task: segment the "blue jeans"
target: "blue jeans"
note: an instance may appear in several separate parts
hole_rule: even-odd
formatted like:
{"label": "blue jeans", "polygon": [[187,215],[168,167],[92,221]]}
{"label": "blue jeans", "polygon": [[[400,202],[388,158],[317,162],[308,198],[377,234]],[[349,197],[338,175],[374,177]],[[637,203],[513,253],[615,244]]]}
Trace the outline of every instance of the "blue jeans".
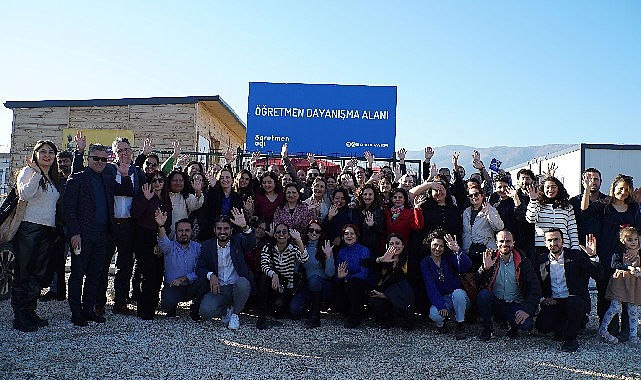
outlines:
{"label": "blue jeans", "polygon": [[[471,303],[466,293],[461,289],[455,289],[452,294],[445,295],[442,297],[449,314],[455,313],[456,321],[459,322],[463,322],[465,317],[465,312],[471,307]],[[430,318],[435,322],[438,327],[442,327],[444,322],[444,317],[440,315],[437,307],[433,305],[430,308]]]}
{"label": "blue jeans", "polygon": [[[505,300],[499,299],[490,291],[487,289],[482,289],[477,296],[477,305],[482,322],[483,327],[490,330],[494,331],[492,320],[492,316],[507,319],[509,326],[513,327],[517,326],[515,319],[516,317],[516,313],[523,308],[522,303],[514,302],[506,302]],[[524,331],[532,330],[533,326],[533,316],[531,315],[518,326],[519,330]]]}

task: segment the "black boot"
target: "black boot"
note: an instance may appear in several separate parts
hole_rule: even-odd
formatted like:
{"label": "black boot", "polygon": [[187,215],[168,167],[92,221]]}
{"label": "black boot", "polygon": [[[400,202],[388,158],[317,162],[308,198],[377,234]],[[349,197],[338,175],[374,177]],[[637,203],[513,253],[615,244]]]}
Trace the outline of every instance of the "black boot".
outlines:
{"label": "black boot", "polygon": [[27,315],[30,321],[38,327],[45,327],[49,325],[48,320],[44,319],[37,315],[36,311],[37,305],[37,301],[28,301],[27,304],[28,306],[27,311],[28,309]]}
{"label": "black boot", "polygon": [[312,292],[311,297],[311,303],[310,316],[308,320],[306,321],[305,326],[308,328],[316,328],[321,326],[320,318],[321,296],[321,292]]}
{"label": "black boot", "polygon": [[38,327],[29,317],[29,311],[23,308],[18,309],[14,309],[14,315],[13,328],[19,331],[24,332],[33,332],[37,331]]}

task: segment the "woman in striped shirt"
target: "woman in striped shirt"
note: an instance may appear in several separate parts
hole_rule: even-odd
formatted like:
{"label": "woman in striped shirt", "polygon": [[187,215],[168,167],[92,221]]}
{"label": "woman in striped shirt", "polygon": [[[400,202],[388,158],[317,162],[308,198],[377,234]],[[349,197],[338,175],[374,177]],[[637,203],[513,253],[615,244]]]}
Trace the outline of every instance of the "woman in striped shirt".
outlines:
{"label": "woman in striped shirt", "polygon": [[299,232],[289,228],[286,224],[280,223],[275,226],[272,241],[265,246],[261,254],[261,265],[262,277],[259,283],[259,299],[257,329],[267,329],[266,317],[269,305],[272,304],[277,316],[286,313],[291,298],[294,292],[294,275],[296,262],[305,263],[310,258],[304,246]]}
{"label": "woman in striped shirt", "polygon": [[539,263],[538,258],[549,251],[545,248],[544,236],[545,231],[551,228],[559,228],[567,239],[563,239],[564,248],[579,250],[578,234],[574,211],[572,207],[569,203],[569,195],[560,180],[555,177],[549,176],[545,180],[538,188],[535,184],[529,186],[530,203],[527,205],[526,216],[526,221],[535,225],[535,239],[536,253],[534,258],[530,258],[537,268]]}

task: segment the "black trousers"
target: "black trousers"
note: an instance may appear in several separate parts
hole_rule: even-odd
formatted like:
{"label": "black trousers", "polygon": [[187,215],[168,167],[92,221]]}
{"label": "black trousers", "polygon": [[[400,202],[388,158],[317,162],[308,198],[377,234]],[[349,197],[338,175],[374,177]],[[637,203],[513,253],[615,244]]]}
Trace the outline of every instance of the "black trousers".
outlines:
{"label": "black trousers", "polygon": [[81,236],[81,253],[77,256],[74,252],[71,257],[71,271],[69,279],[69,304],[72,315],[76,317],[82,316],[82,312],[92,312],[95,308],[99,290],[99,284],[103,269],[105,258],[107,254],[108,242],[105,238],[107,231],[96,231],[85,234]]}
{"label": "black trousers", "polygon": [[15,252],[14,273],[14,277],[11,303],[14,311],[19,310],[28,309],[35,310],[40,293],[42,288],[49,285],[46,281],[52,242],[56,228],[24,221],[20,225],[13,240]]}
{"label": "black trousers", "polygon": [[157,244],[157,234],[156,230],[150,230],[137,226],[136,229],[136,236],[135,249],[137,253],[139,267],[141,278],[141,295],[137,305],[137,313],[139,317],[148,318],[153,318],[160,299],[160,290],[164,274],[164,258],[156,255],[154,249]]}
{"label": "black trousers", "polygon": [[[259,318],[265,318],[269,311],[273,311],[277,317],[284,316],[288,311],[290,301],[293,295],[293,289],[285,288],[282,293],[276,290],[271,287],[272,279],[264,274],[261,273],[258,285],[259,290],[258,297],[258,308],[257,312]],[[281,281],[281,285],[285,284]]]}
{"label": "black trousers", "polygon": [[134,259],[134,239],[139,239],[135,234],[135,226],[132,219],[116,225],[112,236],[111,245],[108,249],[104,264],[104,270],[100,280],[100,294],[97,300],[97,307],[103,307],[106,303],[106,293],[108,282],[108,275],[111,262],[116,249],[118,253],[116,263],[117,270],[114,280],[114,287],[115,293],[114,304],[124,305],[127,301],[129,295]]}
{"label": "black trousers", "polygon": [[348,322],[353,323],[360,323],[363,315],[364,304],[367,298],[365,293],[367,288],[366,282],[357,278],[351,278],[346,281],[339,281],[336,293],[336,298],[338,309],[345,315]]}
{"label": "black trousers", "polygon": [[55,231],[49,263],[46,281],[50,285],[55,277],[56,285],[56,294],[58,298],[62,298],[66,297],[66,281],[65,276],[66,254],[67,242],[64,231],[62,227],[57,227]]}
{"label": "black trousers", "polygon": [[589,302],[582,296],[571,295],[566,298],[555,298],[556,304],[552,305],[542,305],[536,321],[536,328],[540,333],[556,332],[565,333],[566,340],[576,339],[577,334],[586,313],[589,312]]}

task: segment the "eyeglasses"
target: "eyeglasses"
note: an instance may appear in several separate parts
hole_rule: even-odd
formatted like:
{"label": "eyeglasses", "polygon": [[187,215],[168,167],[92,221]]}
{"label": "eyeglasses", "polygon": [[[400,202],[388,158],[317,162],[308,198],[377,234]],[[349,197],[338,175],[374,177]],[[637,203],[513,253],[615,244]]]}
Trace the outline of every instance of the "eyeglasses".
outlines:
{"label": "eyeglasses", "polygon": [[106,163],[108,159],[106,158],[108,157],[91,156],[87,156],[90,158],[95,162],[101,161]]}
{"label": "eyeglasses", "polygon": [[156,162],[145,161],[145,165],[148,166],[153,167],[157,167],[159,164]]}
{"label": "eyeglasses", "polygon": [[481,193],[477,192],[478,193],[472,193],[468,194],[469,199],[470,198],[474,198],[478,196],[481,196]]}
{"label": "eyeglasses", "polygon": [[288,229],[279,229],[281,230],[277,230],[273,233],[276,234],[288,234]]}
{"label": "eyeglasses", "polygon": [[153,178],[151,181],[151,183],[164,183],[164,179],[162,178]]}
{"label": "eyeglasses", "polygon": [[312,233],[319,234],[322,232],[321,229],[309,228],[308,229],[308,233]]}

